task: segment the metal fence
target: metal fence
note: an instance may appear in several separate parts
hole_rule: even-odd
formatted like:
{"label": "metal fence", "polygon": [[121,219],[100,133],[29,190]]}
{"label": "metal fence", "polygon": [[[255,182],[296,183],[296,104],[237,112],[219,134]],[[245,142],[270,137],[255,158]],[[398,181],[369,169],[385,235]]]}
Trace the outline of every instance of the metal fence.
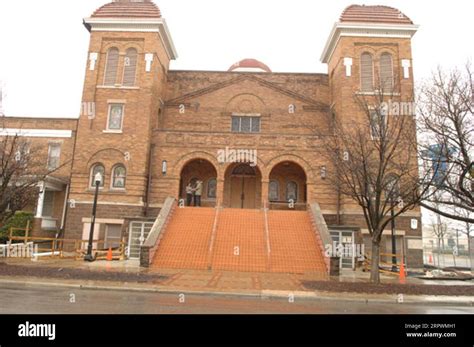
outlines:
{"label": "metal fence", "polygon": [[467,238],[449,238],[439,239],[435,237],[423,237],[423,246],[424,262],[425,266],[431,266],[437,268],[460,268],[474,271],[474,238],[470,238],[470,243]]}

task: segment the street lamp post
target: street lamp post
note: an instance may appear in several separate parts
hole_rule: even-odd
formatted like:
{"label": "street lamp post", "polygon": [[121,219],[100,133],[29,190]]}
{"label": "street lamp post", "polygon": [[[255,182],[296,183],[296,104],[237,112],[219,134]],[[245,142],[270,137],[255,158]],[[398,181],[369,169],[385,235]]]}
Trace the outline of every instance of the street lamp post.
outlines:
{"label": "street lamp post", "polygon": [[102,176],[100,172],[99,172],[95,175],[94,179],[95,187],[95,192],[92,212],[92,216],[89,236],[87,252],[86,256],[84,258],[85,261],[89,261],[91,262],[95,260],[92,254],[93,240],[95,224],[96,214],[97,202],[99,190],[102,180]]}
{"label": "street lamp post", "polygon": [[391,202],[391,233],[392,253],[392,272],[396,272],[397,270],[397,266],[396,247],[395,226],[394,208],[394,204],[393,193],[390,198]]}

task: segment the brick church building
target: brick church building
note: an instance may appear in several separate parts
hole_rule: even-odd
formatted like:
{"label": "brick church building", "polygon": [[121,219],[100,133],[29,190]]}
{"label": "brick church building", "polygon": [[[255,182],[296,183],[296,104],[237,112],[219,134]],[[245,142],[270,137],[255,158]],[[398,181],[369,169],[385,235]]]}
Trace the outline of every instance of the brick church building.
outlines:
{"label": "brick church building", "polygon": [[[127,256],[136,258],[167,198],[172,197],[178,206],[169,220],[157,251],[164,267],[205,268],[206,260],[215,268],[240,270],[303,271],[312,260],[297,258],[313,246],[318,253],[315,265],[323,256],[308,213],[308,207],[315,203],[332,238],[347,243],[364,242],[369,251],[370,240],[361,210],[354,202],[340,196],[325,176],[331,172],[328,164],[317,154],[318,138],[311,130],[311,126],[328,127],[328,113],[341,117],[356,117],[360,111],[353,97],[354,93],[372,93],[375,72],[384,73],[396,82],[399,100],[413,101],[414,88],[412,68],[411,39],[418,27],[398,9],[382,6],[351,5],[345,9],[331,31],[320,60],[328,66],[328,73],[293,73],[275,72],[267,65],[253,58],[230,63],[228,71],[187,71],[170,69],[170,62],[178,57],[171,33],[157,5],[151,1],[116,0],[101,7],[83,21],[90,35],[81,111],[79,119],[7,118],[7,130],[22,128],[22,134],[44,146],[45,164],[62,167],[42,183],[36,208],[35,235],[59,235],[67,239],[88,239],[90,226],[95,174],[102,173],[94,238],[111,244],[122,239],[128,243]],[[408,266],[415,267],[422,265],[421,234],[421,211],[417,208],[397,218],[396,234],[398,250],[403,246],[408,256]],[[202,208],[178,208],[186,199],[186,185],[202,180]],[[239,263],[225,259],[240,241],[243,253],[252,247],[261,247]],[[353,258],[342,258],[339,266],[353,268],[357,264]],[[382,242],[382,251],[390,252],[390,229]],[[210,247],[215,254],[207,254],[211,238],[213,243]]]}

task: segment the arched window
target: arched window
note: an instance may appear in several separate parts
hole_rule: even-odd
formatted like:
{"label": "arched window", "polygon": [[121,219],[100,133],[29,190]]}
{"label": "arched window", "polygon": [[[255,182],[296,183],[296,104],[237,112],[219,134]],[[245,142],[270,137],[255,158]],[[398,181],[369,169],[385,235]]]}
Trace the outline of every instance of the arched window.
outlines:
{"label": "arched window", "polygon": [[112,173],[112,188],[117,188],[121,189],[125,188],[126,178],[126,170],[124,166],[120,164],[114,167]]}
{"label": "arched window", "polygon": [[99,173],[101,174],[102,178],[101,182],[99,186],[102,187],[104,186],[105,176],[105,169],[103,165],[101,164],[96,164],[92,167],[91,172],[90,183],[90,187],[95,187],[95,176]]}
{"label": "arched window", "polygon": [[269,184],[269,201],[278,201],[279,199],[279,185],[278,181],[274,180],[271,180]]}
{"label": "arched window", "polygon": [[216,198],[216,194],[217,182],[216,178],[210,178],[207,185],[207,197],[210,198]]}
{"label": "arched window", "polygon": [[126,54],[124,61],[123,84],[123,86],[134,86],[135,84],[136,77],[137,61],[138,54],[136,49],[134,48],[131,48],[127,49]]}
{"label": "arched window", "polygon": [[298,197],[298,186],[296,182],[292,181],[291,181],[287,183],[286,194],[286,200],[288,201],[293,200],[293,202],[296,202]]}
{"label": "arched window", "polygon": [[384,93],[392,93],[393,91],[393,71],[392,58],[391,54],[387,53],[383,53],[380,57],[380,81],[382,89]]}
{"label": "arched window", "polygon": [[104,85],[109,86],[113,86],[116,84],[118,64],[119,60],[119,51],[117,48],[113,47],[108,50],[105,70],[104,77]]}
{"label": "arched window", "polygon": [[372,92],[373,90],[373,62],[372,55],[366,52],[361,55],[360,63],[361,85],[361,91],[364,92]]}

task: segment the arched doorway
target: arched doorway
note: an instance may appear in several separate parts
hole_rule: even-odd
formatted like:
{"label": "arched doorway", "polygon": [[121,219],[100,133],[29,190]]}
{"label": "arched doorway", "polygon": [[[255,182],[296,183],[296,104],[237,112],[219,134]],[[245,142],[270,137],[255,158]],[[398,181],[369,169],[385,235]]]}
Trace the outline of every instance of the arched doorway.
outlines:
{"label": "arched doorway", "polygon": [[211,207],[215,206],[217,195],[217,171],[210,161],[203,159],[193,159],[185,164],[181,171],[180,180],[179,197],[186,202],[186,187],[190,182],[193,186],[197,180],[201,180],[203,183],[201,202],[202,206],[207,206]]}
{"label": "arched doorway", "polygon": [[240,208],[249,209],[260,208],[261,204],[261,174],[258,168],[250,166],[248,163],[233,164],[226,170],[224,190],[224,205],[233,208]]}
{"label": "arched doorway", "polygon": [[269,177],[268,198],[271,208],[276,209],[287,209],[291,206],[296,209],[305,209],[306,206],[307,194],[306,174],[303,168],[299,165],[290,161],[284,161],[274,166],[270,173]]}

